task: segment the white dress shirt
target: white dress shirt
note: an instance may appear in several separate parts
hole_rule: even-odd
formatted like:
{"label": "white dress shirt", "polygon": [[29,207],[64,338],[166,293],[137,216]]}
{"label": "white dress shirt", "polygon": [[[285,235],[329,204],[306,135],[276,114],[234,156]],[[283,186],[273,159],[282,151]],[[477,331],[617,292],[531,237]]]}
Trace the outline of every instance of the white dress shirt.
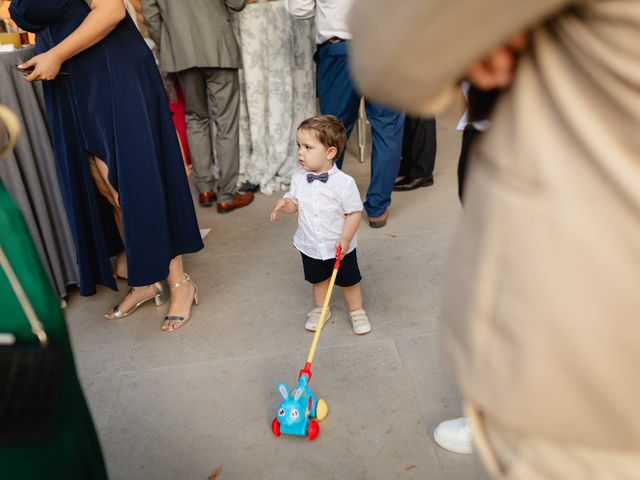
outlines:
{"label": "white dress shirt", "polygon": [[[468,109],[466,109],[459,121],[456,127],[456,131],[463,131],[467,124],[471,123],[476,130],[483,132],[489,129],[490,124],[490,120],[480,120],[472,122],[468,122]],[[462,81],[461,84],[463,95],[468,102],[468,94],[470,87],[469,83],[465,81]]]}
{"label": "white dress shirt", "polygon": [[[299,251],[312,258],[324,260],[335,258],[336,244],[344,228],[346,214],[363,210],[363,205],[354,179],[340,170],[334,165],[329,172],[329,177],[326,183],[316,179],[310,184],[307,180],[307,171],[301,170],[292,175],[290,189],[283,198],[290,198],[298,207],[298,229],[294,236],[294,245]],[[357,245],[357,232],[351,241],[348,253],[355,249]]]}
{"label": "white dress shirt", "polygon": [[316,30],[316,43],[320,44],[334,36],[343,39],[351,39],[352,36],[347,26],[347,17],[352,4],[352,0],[285,0],[286,10],[294,17],[300,19],[305,19],[314,17]]}

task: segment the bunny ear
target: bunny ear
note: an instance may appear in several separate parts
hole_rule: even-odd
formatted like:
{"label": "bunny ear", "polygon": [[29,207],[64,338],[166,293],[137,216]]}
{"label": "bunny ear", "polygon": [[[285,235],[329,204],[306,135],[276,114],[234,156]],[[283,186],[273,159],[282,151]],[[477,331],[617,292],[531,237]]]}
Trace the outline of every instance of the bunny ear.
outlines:
{"label": "bunny ear", "polygon": [[297,400],[300,398],[303,392],[303,390],[302,388],[298,388],[295,392],[295,394],[294,399]]}
{"label": "bunny ear", "polygon": [[283,399],[287,399],[288,395],[288,390],[286,385],[282,383],[278,385],[278,390],[281,395]]}

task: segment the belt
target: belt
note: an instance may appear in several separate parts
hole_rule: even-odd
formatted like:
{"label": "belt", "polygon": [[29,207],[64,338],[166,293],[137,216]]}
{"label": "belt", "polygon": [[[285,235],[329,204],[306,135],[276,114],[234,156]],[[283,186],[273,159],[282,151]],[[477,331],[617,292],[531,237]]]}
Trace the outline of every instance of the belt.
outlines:
{"label": "belt", "polygon": [[323,46],[335,44],[340,43],[345,41],[345,39],[340,38],[336,36],[333,36],[319,45],[319,47],[323,47]]}

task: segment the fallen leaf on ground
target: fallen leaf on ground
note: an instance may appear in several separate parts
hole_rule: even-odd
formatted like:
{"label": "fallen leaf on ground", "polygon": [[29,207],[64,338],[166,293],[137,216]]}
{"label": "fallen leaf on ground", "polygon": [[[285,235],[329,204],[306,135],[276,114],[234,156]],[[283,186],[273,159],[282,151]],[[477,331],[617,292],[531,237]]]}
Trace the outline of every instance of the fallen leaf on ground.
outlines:
{"label": "fallen leaf on ground", "polygon": [[209,475],[209,476],[207,480],[213,480],[217,479],[220,474],[222,470],[222,465],[218,467]]}

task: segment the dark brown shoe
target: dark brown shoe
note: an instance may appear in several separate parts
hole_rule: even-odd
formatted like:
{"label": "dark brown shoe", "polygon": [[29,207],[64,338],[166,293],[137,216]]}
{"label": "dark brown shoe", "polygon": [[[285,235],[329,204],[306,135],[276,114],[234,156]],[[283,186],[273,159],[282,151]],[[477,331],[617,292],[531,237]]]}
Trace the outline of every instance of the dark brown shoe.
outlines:
{"label": "dark brown shoe", "polygon": [[253,201],[254,197],[254,193],[249,191],[250,192],[239,192],[234,194],[232,200],[224,202],[217,202],[217,209],[218,213],[227,213],[233,210],[249,205]]}
{"label": "dark brown shoe", "polygon": [[375,228],[380,228],[385,226],[386,225],[389,214],[389,208],[385,209],[382,215],[378,217],[369,217],[369,223],[370,227]]}
{"label": "dark brown shoe", "polygon": [[213,205],[213,204],[216,200],[216,195],[213,191],[210,191],[206,192],[200,193],[199,198],[199,202],[200,206],[205,207],[209,207]]}

